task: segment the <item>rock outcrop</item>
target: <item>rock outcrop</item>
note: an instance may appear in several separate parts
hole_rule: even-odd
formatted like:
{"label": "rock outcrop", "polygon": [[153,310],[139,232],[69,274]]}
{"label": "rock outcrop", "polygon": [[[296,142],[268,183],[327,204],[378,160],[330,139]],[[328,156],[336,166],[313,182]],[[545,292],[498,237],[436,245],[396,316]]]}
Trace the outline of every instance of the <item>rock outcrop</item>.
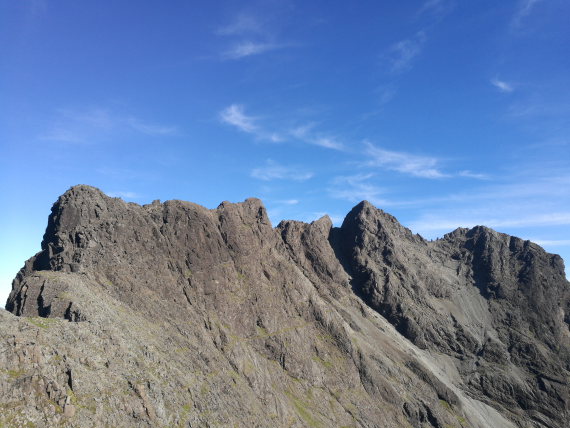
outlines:
{"label": "rock outcrop", "polygon": [[273,229],[261,201],[253,198],[237,204],[223,202],[215,211],[184,201],[155,202],[143,206],[108,197],[90,186],[77,186],[64,193],[53,206],[40,253],[28,260],[16,278],[4,312],[0,311],[0,426],[141,427],[203,426],[416,427],[567,427],[570,423],[570,285],[565,278],[562,260],[532,243],[482,227],[459,229],[436,241],[427,241],[400,225],[395,218],[364,201],[355,207],[337,229],[327,216],[310,224],[286,220]]}

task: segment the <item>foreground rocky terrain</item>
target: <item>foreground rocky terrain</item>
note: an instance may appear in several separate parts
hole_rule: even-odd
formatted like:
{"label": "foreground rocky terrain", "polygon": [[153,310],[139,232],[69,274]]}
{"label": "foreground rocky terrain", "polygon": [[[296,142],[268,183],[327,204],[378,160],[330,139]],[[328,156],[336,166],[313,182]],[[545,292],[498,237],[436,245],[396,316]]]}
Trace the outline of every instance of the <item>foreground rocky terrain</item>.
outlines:
{"label": "foreground rocky terrain", "polygon": [[310,224],[286,220],[273,229],[261,201],[252,198],[237,204],[225,202],[214,210],[178,200],[141,206],[110,197],[90,186],[76,186],[67,191],[53,206],[40,253],[29,259],[16,278],[4,312],[0,310],[0,426],[49,427],[528,427],[570,427],[570,288],[561,258],[547,253],[535,244],[482,227],[458,229],[436,241],[427,241],[400,225],[395,218],[365,202],[356,205],[337,229],[326,216]]}

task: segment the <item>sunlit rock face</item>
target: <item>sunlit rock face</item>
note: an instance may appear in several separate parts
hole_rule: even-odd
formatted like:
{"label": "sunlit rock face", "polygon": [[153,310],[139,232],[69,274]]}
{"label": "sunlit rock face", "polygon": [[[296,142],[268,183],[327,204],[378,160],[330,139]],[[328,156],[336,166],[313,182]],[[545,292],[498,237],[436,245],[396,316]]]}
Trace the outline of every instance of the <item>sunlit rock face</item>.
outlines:
{"label": "sunlit rock face", "polygon": [[570,285],[565,279],[563,261],[532,243],[482,227],[455,230],[436,241],[427,241],[400,225],[395,218],[364,201],[352,209],[338,229],[327,216],[310,224],[289,220],[272,227],[262,202],[253,198],[237,204],[225,202],[213,211],[186,201],[155,202],[143,206],[108,197],[91,186],[76,186],[67,191],[53,206],[40,253],[28,260],[14,281],[5,312],[0,312],[0,426],[158,426],[337,427],[569,427],[570,332]]}

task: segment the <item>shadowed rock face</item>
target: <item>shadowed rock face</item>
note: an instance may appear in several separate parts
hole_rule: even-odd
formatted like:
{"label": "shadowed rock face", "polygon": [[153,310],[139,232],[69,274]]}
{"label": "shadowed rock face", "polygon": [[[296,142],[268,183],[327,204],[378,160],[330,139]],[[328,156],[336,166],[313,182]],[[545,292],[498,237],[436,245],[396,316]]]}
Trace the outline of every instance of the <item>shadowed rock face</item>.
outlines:
{"label": "shadowed rock face", "polygon": [[326,216],[310,224],[286,220],[273,229],[261,201],[252,198],[238,204],[224,202],[214,211],[182,200],[141,206],[110,197],[90,186],[76,186],[61,196],[52,209],[40,253],[28,260],[17,276],[4,313],[0,313],[0,424],[11,426],[53,426],[59,423],[69,426],[236,426],[492,427],[565,427],[570,424],[569,399],[570,347],[570,286],[565,278],[562,260],[532,243],[484,228],[459,229],[436,241],[427,241],[400,225],[395,218],[364,201],[351,210],[339,229]]}

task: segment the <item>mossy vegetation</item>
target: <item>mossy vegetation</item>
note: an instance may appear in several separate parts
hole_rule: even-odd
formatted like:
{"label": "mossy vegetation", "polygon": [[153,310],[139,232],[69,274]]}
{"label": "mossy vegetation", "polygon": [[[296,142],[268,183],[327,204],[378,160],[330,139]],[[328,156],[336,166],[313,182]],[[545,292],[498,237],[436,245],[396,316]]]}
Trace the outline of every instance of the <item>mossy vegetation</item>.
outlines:
{"label": "mossy vegetation", "polygon": [[74,392],[71,388],[67,387],[66,390],[67,396],[70,397],[71,404],[76,405],[77,405],[77,398]]}
{"label": "mossy vegetation", "polygon": [[181,428],[188,425],[189,415],[193,407],[193,402],[191,401],[186,404],[183,405],[180,414],[180,420],[178,423],[177,428]]}
{"label": "mossy vegetation", "polygon": [[331,369],[333,366],[332,362],[324,360],[318,356],[313,356],[312,359],[314,361],[327,369]]}
{"label": "mossy vegetation", "polygon": [[[452,415],[456,418],[458,422],[460,427],[468,427],[470,426],[465,418],[457,413],[450,403],[445,400],[441,399],[440,398],[439,402],[442,407],[446,409],[446,411]],[[456,427],[452,425],[446,424],[446,428],[456,428]]]}
{"label": "mossy vegetation", "polygon": [[297,413],[301,418],[309,427],[314,428],[318,428],[322,426],[313,416],[310,411],[307,407],[304,401],[295,396],[292,392],[286,391],[285,393],[286,395],[292,403]]}
{"label": "mossy vegetation", "polygon": [[12,428],[16,427],[21,428],[36,428],[37,425],[31,421],[21,421],[26,417],[20,412],[16,414],[9,415],[6,417],[0,414],[0,428]]}
{"label": "mossy vegetation", "polygon": [[44,329],[48,329],[59,322],[59,319],[54,318],[32,317],[28,317],[27,320],[32,324],[37,327]]}
{"label": "mossy vegetation", "polygon": [[8,375],[11,379],[16,379],[22,377],[26,373],[24,370],[20,369],[0,369],[0,373],[4,373]]}
{"label": "mossy vegetation", "polygon": [[58,404],[54,401],[52,400],[48,400],[49,404],[53,406],[56,414],[63,414],[63,408]]}
{"label": "mossy vegetation", "polygon": [[268,331],[263,327],[257,326],[256,329],[258,337],[269,337],[270,335]]}
{"label": "mossy vegetation", "polygon": [[459,415],[456,415],[456,417],[459,423],[463,426],[468,426],[468,424],[465,418]]}
{"label": "mossy vegetation", "polygon": [[34,272],[34,273],[41,277],[52,279],[56,278],[61,275],[65,275],[64,274],[63,272],[59,272],[47,270],[41,270]]}

